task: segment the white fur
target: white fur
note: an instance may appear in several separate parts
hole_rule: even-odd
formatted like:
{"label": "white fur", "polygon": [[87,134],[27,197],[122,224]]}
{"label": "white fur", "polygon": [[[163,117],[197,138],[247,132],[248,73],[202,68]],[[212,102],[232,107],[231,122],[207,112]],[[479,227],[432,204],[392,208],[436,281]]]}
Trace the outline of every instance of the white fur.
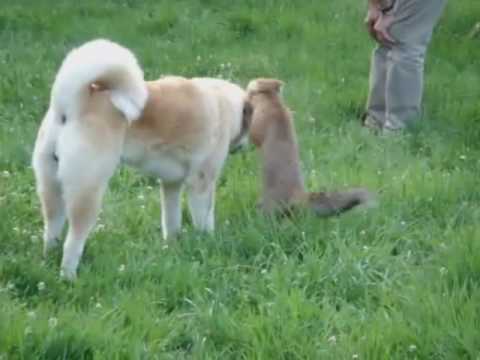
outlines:
{"label": "white fur", "polygon": [[78,116],[88,99],[90,84],[99,81],[111,90],[111,100],[115,107],[125,116],[128,121],[134,121],[139,117],[145,105],[148,95],[147,89],[144,82],[143,73],[134,55],[126,48],[107,40],[99,39],[87,43],[71,51],[64,60],[54,82],[52,92],[51,103],[59,113],[72,117]]}
{"label": "white fur", "polygon": [[[69,228],[64,247],[64,255],[62,261],[62,274],[71,279],[75,277],[76,270],[88,234],[93,227],[100,208],[101,199],[111,176],[119,162],[123,143],[122,130],[111,134],[101,140],[104,145],[99,152],[98,139],[94,140],[91,135],[96,130],[86,128],[84,122],[91,95],[91,85],[98,82],[106,91],[114,107],[120,111],[128,122],[135,121],[141,114],[148,98],[148,93],[143,77],[143,73],[134,55],[127,49],[107,40],[94,40],[72,51],[67,55],[58,72],[53,85],[49,109],[43,120],[35,145],[32,162],[36,179],[37,191],[42,201],[42,209],[45,227],[44,232],[44,254],[55,245],[62,232],[66,218],[69,222]],[[75,215],[83,207],[88,208],[87,216],[81,218]],[[102,126],[101,118],[96,126]],[[55,157],[62,160],[56,162]]]}
{"label": "white fur", "polygon": [[[133,135],[144,110],[149,91],[144,81],[142,72],[133,54],[128,50],[107,40],[96,40],[85,44],[69,53],[62,64],[54,82],[49,109],[43,120],[35,145],[33,156],[33,166],[44,219],[44,252],[55,246],[68,219],[68,232],[64,245],[61,272],[66,279],[73,280],[88,236],[95,224],[108,183],[122,157],[129,164],[143,171],[153,173],[162,180],[162,229],[164,238],[169,238],[179,232],[182,220],[181,203],[181,194],[184,184],[188,185],[190,210],[195,227],[209,231],[214,231],[214,214],[215,184],[228,153],[229,146],[241,130],[242,116],[245,93],[240,87],[227,81],[212,79],[198,79],[192,80],[200,90],[197,94],[203,103],[198,110],[209,124],[210,131],[203,133],[190,150],[181,145],[172,145],[176,139],[168,139],[163,146],[159,146],[164,139],[154,138],[155,149],[140,135]],[[114,109],[118,109],[128,122],[135,122],[129,126]],[[98,84],[101,91],[90,88],[93,83]],[[114,107],[106,106],[108,98]],[[173,78],[172,82],[179,82],[181,78]],[[179,101],[178,109],[185,105]],[[61,120],[66,114],[66,121]]]}

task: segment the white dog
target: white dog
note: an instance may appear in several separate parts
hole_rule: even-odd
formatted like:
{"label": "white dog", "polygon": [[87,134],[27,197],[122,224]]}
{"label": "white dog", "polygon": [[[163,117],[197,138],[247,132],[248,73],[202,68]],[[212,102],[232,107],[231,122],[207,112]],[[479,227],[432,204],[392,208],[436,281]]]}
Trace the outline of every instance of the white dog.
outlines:
{"label": "white dog", "polygon": [[44,219],[44,254],[56,244],[67,218],[69,226],[63,252],[61,274],[68,279],[74,279],[86,240],[95,223],[108,182],[121,160],[141,170],[158,176],[162,181],[161,199],[162,205],[162,233],[167,240],[181,229],[181,193],[183,185],[187,183],[189,207],[195,228],[214,231],[214,216],[215,184],[230,149],[244,142],[248,131],[244,118],[245,92],[239,86],[220,79],[168,77],[147,83],[135,57],[128,49],[107,40],[93,40],[70,52],[63,62],[53,85],[49,108],[40,127],[33,155],[33,166]]}

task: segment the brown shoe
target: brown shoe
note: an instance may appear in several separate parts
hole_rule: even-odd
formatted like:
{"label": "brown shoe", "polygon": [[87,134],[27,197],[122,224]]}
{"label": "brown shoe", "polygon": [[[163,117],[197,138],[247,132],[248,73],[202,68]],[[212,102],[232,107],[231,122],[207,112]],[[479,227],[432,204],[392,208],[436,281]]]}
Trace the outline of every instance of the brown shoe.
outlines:
{"label": "brown shoe", "polygon": [[381,131],[383,127],[381,123],[378,120],[367,113],[366,112],[362,118],[362,126],[369,129],[377,132]]}

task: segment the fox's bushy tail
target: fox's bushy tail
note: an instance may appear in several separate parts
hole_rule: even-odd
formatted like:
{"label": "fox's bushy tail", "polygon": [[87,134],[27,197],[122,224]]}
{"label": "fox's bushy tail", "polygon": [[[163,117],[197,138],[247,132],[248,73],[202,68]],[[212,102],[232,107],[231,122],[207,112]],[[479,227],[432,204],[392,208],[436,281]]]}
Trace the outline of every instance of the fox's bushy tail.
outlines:
{"label": "fox's bushy tail", "polygon": [[375,204],[375,195],[363,188],[349,189],[351,190],[332,192],[318,192],[308,193],[308,205],[318,216],[325,217],[337,215],[361,205],[370,206]]}

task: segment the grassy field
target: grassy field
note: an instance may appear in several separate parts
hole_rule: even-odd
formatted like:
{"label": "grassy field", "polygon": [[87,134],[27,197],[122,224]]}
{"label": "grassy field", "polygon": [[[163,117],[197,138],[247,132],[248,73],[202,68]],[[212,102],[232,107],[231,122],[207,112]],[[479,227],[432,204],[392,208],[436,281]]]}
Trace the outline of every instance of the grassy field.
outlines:
{"label": "grassy field", "polygon": [[[412,133],[396,137],[377,137],[360,128],[358,118],[366,98],[370,51],[373,46],[362,26],[366,1],[249,0],[145,1],[123,0],[88,1],[1,0],[0,15],[0,359],[452,359],[480,359],[480,125],[480,40],[465,37],[480,17],[480,1],[451,0],[435,35],[428,58],[424,122]],[[35,132],[48,104],[51,82],[64,55],[72,47],[95,37],[107,37],[128,46],[138,55],[149,79],[165,74],[222,76],[246,84],[249,79],[260,76],[274,76],[286,81],[285,96],[295,114],[306,181],[311,189],[332,189],[363,184],[381,193],[378,208],[353,212],[339,218],[320,220],[306,214],[289,221],[270,221],[254,210],[260,182],[255,152],[249,151],[230,157],[218,187],[217,233],[212,237],[196,232],[187,224],[179,241],[167,245],[161,241],[158,186],[156,181],[124,168],[113,178],[96,231],[91,237],[80,267],[79,279],[73,286],[58,280],[60,252],[45,260],[41,257],[41,221],[30,162]]]}

